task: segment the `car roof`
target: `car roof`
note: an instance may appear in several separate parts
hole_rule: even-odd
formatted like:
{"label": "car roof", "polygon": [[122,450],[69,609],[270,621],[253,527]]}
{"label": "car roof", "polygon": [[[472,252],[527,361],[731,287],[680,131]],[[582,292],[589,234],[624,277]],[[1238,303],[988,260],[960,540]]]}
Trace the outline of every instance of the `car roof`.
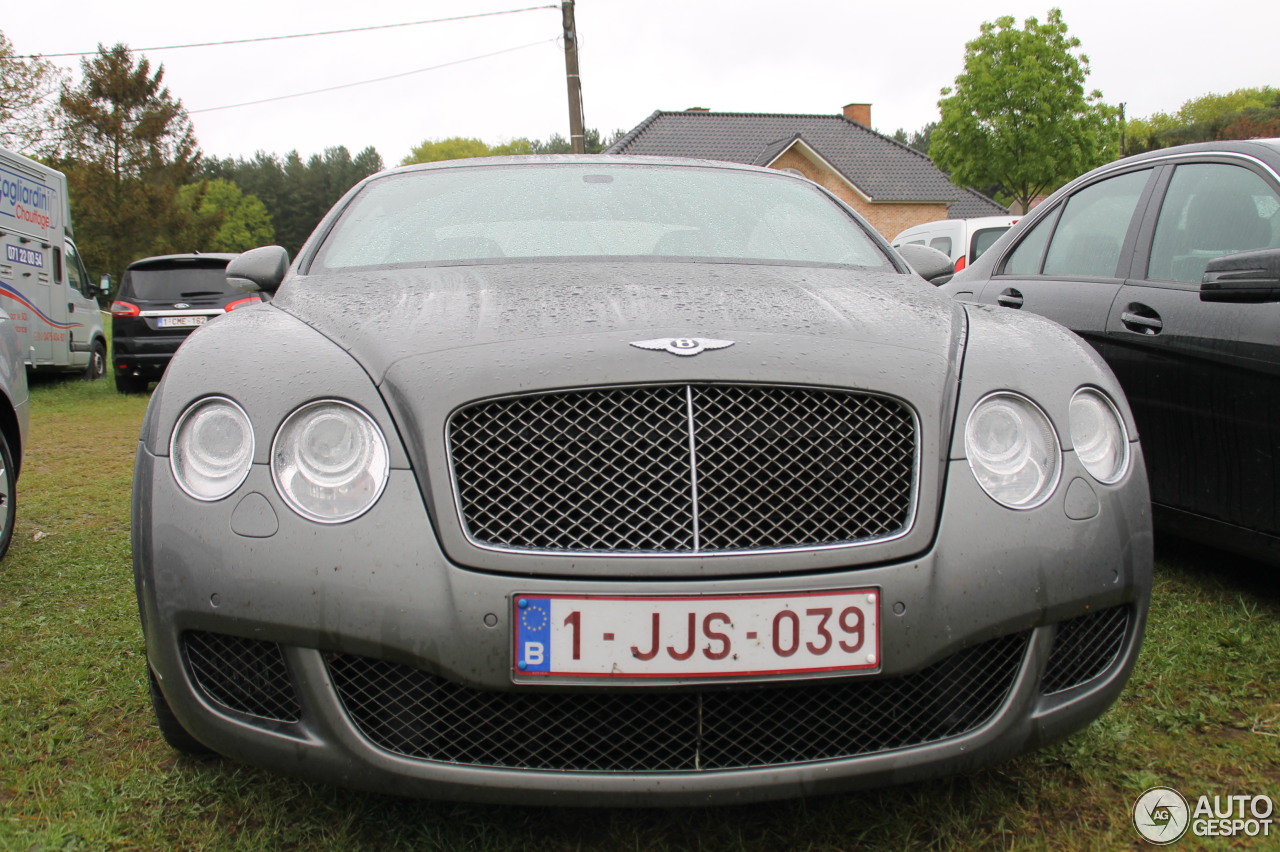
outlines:
{"label": "car roof", "polygon": [[785,175],[798,180],[809,181],[804,176],[782,170],[725,161],[690,158],[630,155],[587,154],[583,155],[561,154],[557,155],[526,155],[461,159],[416,164],[389,169],[372,176],[441,169],[475,167],[495,167],[517,165],[633,165],[666,166],[684,168],[694,167],[733,171],[747,171],[776,176]]}
{"label": "car roof", "polygon": [[221,266],[225,267],[231,260],[239,256],[235,253],[204,253],[194,252],[150,257],[137,260],[127,265],[129,270],[141,268],[192,265]]}
{"label": "car roof", "polygon": [[1280,166],[1280,138],[1246,140],[1226,140],[1196,143],[1163,148],[1134,155],[1113,162],[1101,167],[1097,171],[1108,170],[1142,162],[1198,155],[1221,153],[1251,156],[1262,160],[1273,167]]}

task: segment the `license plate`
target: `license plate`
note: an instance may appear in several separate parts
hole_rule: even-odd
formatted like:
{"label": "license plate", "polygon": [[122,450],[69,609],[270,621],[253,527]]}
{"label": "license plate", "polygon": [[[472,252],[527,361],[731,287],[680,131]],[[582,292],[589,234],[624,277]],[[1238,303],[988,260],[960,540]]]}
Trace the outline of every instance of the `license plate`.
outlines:
{"label": "license plate", "polygon": [[158,318],[157,325],[162,328],[200,326],[206,323],[209,317],[205,316],[177,316],[175,317],[162,317]]}
{"label": "license plate", "polygon": [[518,680],[546,677],[629,678],[699,678],[777,675],[877,669],[880,665],[879,589],[868,589],[768,595],[652,597],[632,596],[515,595],[513,599],[514,619],[513,677]]}

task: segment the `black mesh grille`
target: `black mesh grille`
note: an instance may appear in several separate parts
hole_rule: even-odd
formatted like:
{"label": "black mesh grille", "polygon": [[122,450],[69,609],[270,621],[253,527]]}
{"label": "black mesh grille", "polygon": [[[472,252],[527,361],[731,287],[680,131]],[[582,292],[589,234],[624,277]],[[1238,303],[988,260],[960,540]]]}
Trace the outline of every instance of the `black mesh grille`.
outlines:
{"label": "black mesh grille", "polygon": [[911,517],[916,439],[913,416],[902,402],[862,393],[780,387],[683,385],[590,390],[495,400],[460,410],[450,420],[450,447],[462,513],[469,536],[481,543],[509,548],[585,552],[692,552],[808,546],[879,539],[904,531]]}
{"label": "black mesh grille", "polygon": [[1084,683],[1100,675],[1109,667],[1121,650],[1128,626],[1129,606],[1118,606],[1065,621],[1059,624],[1042,683],[1042,691],[1047,694],[1061,691]]}
{"label": "black mesh grille", "polygon": [[230,710],[262,718],[295,723],[300,717],[300,710],[281,648],[277,643],[200,631],[191,631],[184,634],[183,641],[188,666],[195,683],[211,701]]}
{"label": "black mesh grille", "polygon": [[1026,648],[1027,634],[1016,634],[966,649],[911,676],[880,679],[857,678],[836,682],[693,692],[667,692],[642,687],[571,693],[481,691],[452,683],[412,667],[344,654],[326,655],[332,679],[353,722],[377,747],[414,758],[490,767],[608,772],[692,771],[770,766],[851,757],[937,741],[975,730],[994,715],[1010,691]]}

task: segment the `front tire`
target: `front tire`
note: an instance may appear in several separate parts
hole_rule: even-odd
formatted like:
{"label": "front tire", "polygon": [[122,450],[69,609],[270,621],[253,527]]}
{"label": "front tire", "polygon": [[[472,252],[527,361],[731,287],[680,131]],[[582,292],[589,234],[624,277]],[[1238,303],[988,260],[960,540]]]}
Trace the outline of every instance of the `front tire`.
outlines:
{"label": "front tire", "polygon": [[11,542],[16,521],[16,472],[7,437],[0,431],[0,484],[0,559],[7,551]]}
{"label": "front tire", "polygon": [[154,674],[148,664],[148,680],[151,699],[158,726],[165,742],[172,748],[182,753],[195,756],[206,756],[215,753],[189,733],[173,713],[159,686]]}
{"label": "front tire", "polygon": [[83,374],[84,379],[90,381],[101,379],[106,373],[107,356],[105,343],[100,338],[93,342],[88,363]]}

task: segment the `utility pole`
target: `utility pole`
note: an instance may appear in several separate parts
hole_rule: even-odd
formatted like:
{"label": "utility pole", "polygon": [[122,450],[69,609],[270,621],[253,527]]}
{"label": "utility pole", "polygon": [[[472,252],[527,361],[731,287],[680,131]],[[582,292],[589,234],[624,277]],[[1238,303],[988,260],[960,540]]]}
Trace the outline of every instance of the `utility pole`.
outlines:
{"label": "utility pole", "polygon": [[574,0],[562,0],[562,11],[570,125],[570,139],[573,153],[580,154],[585,153],[584,121],[578,59],[578,45],[574,13]]}

